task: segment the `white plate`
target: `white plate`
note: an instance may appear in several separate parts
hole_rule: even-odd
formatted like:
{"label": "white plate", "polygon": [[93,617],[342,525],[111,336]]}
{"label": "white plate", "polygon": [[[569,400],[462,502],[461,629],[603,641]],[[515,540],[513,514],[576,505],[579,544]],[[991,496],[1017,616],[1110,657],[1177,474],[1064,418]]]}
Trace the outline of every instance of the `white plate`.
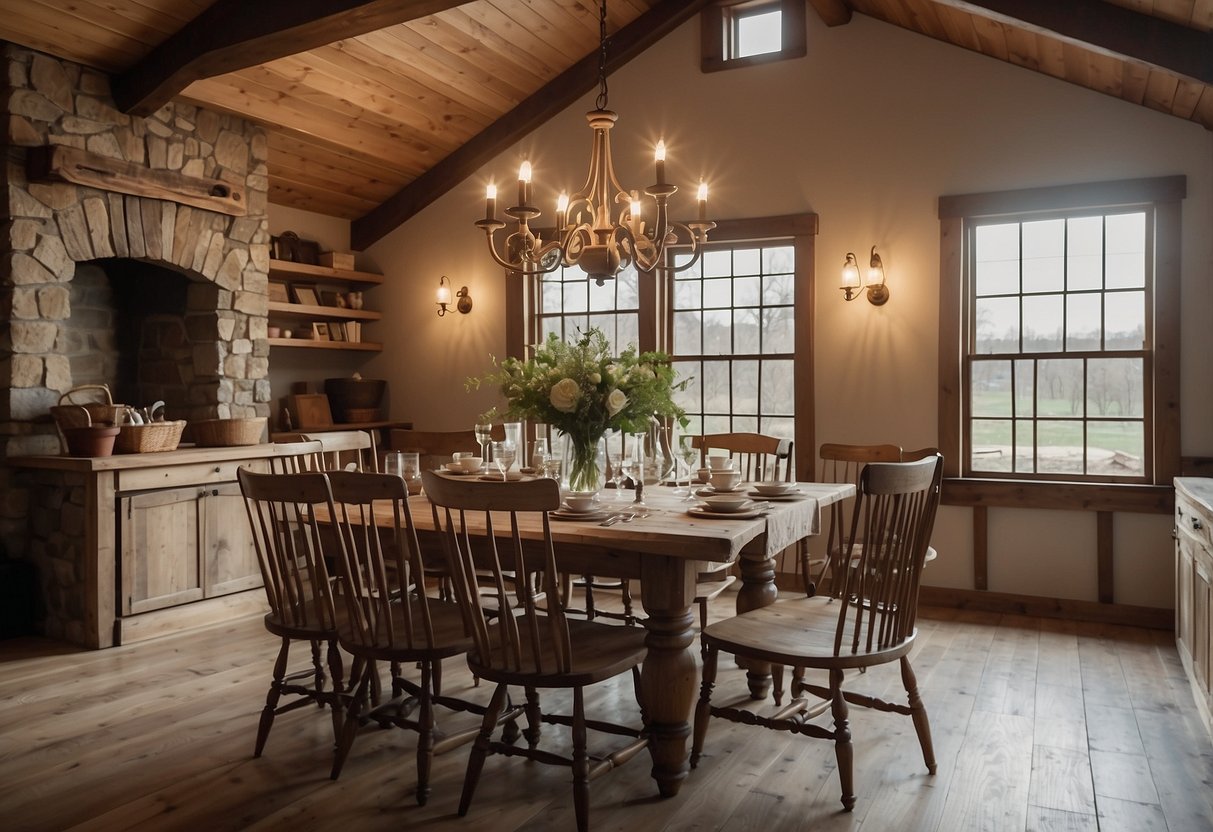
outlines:
{"label": "white plate", "polygon": [[687,514],[692,517],[718,519],[728,519],[732,520],[749,519],[761,516],[766,510],[766,506],[759,506],[743,511],[728,512],[716,511],[697,507],[687,508]]}
{"label": "white plate", "polygon": [[604,508],[600,508],[582,512],[577,512],[562,506],[562,507],[549,513],[549,516],[554,519],[574,521],[594,521],[604,519],[612,512]]}
{"label": "white plate", "polygon": [[703,504],[697,507],[722,513],[735,513],[748,510],[754,507],[754,502],[744,496],[728,494],[730,495],[712,495],[703,498]]}
{"label": "white plate", "polygon": [[464,475],[470,473],[478,473],[480,469],[475,472],[469,472],[464,470],[461,466],[449,463],[443,466],[443,469],[445,473],[456,475]]}
{"label": "white plate", "polygon": [[[526,476],[516,471],[510,471],[508,474],[508,481],[512,482],[533,480],[535,477]],[[479,477],[480,480],[501,482],[503,478],[501,472],[490,472]]]}
{"label": "white plate", "polygon": [[805,499],[808,495],[805,494],[798,489],[778,495],[765,495],[755,490],[747,491],[748,496],[768,501],[793,501]]}

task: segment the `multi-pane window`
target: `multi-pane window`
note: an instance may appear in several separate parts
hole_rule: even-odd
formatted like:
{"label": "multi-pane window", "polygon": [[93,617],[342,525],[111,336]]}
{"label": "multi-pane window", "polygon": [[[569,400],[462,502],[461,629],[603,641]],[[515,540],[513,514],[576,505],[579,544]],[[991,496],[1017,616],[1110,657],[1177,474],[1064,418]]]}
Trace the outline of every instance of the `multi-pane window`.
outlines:
{"label": "multi-pane window", "polygon": [[691,420],[692,430],[706,433],[753,432],[792,437],[795,423],[795,259],[793,246],[785,241],[761,245],[747,244],[709,250],[695,267],[673,275],[671,356],[680,377],[689,381],[679,400]]}
{"label": "multi-pane window", "polygon": [[971,224],[972,338],[969,350],[970,465],[973,472],[1142,479],[1149,468],[1145,403],[1152,396],[1148,372],[1151,268],[1147,254],[1152,250],[1147,209],[977,223]]}
{"label": "multi-pane window", "polygon": [[[1180,471],[1179,421],[1180,229],[1186,178],[1171,176],[940,197],[941,262],[939,445],[945,457],[945,499],[989,505],[1046,505],[1051,498],[1074,503],[1078,492],[1048,491],[1049,482],[1083,483],[1083,506],[1153,505],[1154,492],[1123,490],[1120,484],[1168,484]],[[1039,481],[1032,485],[997,480]]]}
{"label": "multi-pane window", "polygon": [[[794,439],[798,467],[812,471],[813,437],[811,340],[808,335],[816,215],[807,215],[719,222],[699,262],[682,272],[639,274],[630,268],[600,287],[576,267],[517,281],[516,307],[527,317],[510,342],[510,355],[524,355],[526,347],[554,333],[569,341],[592,326],[602,329],[617,352],[632,344],[643,350],[659,349],[669,354],[681,378],[689,382],[677,399],[688,415],[692,433],[756,432]],[[687,255],[677,252],[674,265],[684,265]]]}

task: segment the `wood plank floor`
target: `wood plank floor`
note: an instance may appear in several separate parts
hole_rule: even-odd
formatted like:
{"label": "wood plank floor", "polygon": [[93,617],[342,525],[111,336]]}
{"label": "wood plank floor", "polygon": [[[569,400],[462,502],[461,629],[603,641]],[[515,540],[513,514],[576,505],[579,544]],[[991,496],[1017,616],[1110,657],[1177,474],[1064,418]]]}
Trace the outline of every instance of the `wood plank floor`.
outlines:
{"label": "wood plank floor", "polygon": [[[857,802],[854,813],[841,813],[833,748],[826,742],[717,721],[711,725],[704,758],[674,799],[657,798],[645,756],[591,784],[591,822],[595,830],[852,830],[1171,830],[1213,830],[1213,747],[1201,726],[1169,634],[1120,627],[931,609],[923,610],[914,661],[930,716],[940,770],[927,776],[909,718],[852,708]],[[295,829],[564,830],[575,828],[567,770],[501,758],[490,759],[468,817],[456,815],[467,746],[436,759],[429,805],[415,805],[415,734],[369,727],[359,735],[340,781],[330,782],[331,720],[310,707],[278,717],[262,759],[251,758],[255,728],[276,646],[256,617],[189,634],[103,651],[82,651],[38,639],[0,642],[0,826],[7,830],[258,830]],[[623,721],[638,718],[628,678],[587,695],[587,709]],[[487,701],[489,688],[473,688],[465,668],[455,660],[446,664],[445,692]],[[857,677],[852,687],[874,692],[899,690],[896,665]],[[745,678],[723,659],[716,702],[742,698]],[[567,733],[548,726],[543,741],[567,751]],[[448,728],[472,724],[470,716],[438,713]],[[720,613],[732,608],[732,595],[717,601]]]}

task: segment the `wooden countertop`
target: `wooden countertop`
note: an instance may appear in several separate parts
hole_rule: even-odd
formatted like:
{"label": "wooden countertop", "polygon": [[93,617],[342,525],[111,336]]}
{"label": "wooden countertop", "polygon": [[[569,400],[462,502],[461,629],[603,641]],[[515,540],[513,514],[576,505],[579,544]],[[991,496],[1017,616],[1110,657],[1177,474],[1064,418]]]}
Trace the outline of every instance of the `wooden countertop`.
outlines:
{"label": "wooden countertop", "polygon": [[105,457],[74,457],[59,455],[12,457],[5,460],[10,466],[22,468],[87,472],[137,469],[205,462],[214,462],[271,457],[284,452],[291,445],[277,445],[273,443],[264,443],[256,445],[223,447],[206,447],[184,446],[176,450],[154,453],[122,454]]}
{"label": "wooden countertop", "polygon": [[1191,499],[1202,504],[1206,511],[1213,513],[1213,478],[1195,477],[1177,477],[1174,481],[1176,488]]}

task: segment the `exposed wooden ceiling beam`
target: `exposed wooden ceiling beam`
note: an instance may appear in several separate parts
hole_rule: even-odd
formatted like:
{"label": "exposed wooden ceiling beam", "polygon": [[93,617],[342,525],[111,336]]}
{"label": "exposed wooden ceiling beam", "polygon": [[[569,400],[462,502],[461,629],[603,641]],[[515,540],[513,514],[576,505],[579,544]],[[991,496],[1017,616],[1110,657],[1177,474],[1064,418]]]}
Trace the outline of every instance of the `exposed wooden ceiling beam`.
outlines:
{"label": "exposed wooden ceiling beam", "polygon": [[965,0],[933,0],[938,4],[1056,37],[1114,58],[1134,60],[1206,84],[1213,84],[1213,32],[1204,32],[1099,0]]}
{"label": "exposed wooden ceiling beam", "polygon": [[460,5],[468,0],[255,0],[219,0],[150,52],[145,58],[114,80],[113,92],[116,103],[124,112],[145,116],[157,110],[194,81],[223,74],[298,53],[340,40],[433,14]]}
{"label": "exposed wooden ceiling beam", "polygon": [[[351,245],[356,250],[364,250],[416,214],[510,146],[563,110],[593,88],[597,81],[599,50],[595,49],[420,176],[377,208],[351,224]],[[712,0],[662,0],[611,37],[608,44],[607,72],[617,70],[693,16]]]}
{"label": "exposed wooden ceiling beam", "polygon": [[830,27],[844,25],[850,22],[852,15],[852,10],[845,0],[807,0],[825,24]]}

